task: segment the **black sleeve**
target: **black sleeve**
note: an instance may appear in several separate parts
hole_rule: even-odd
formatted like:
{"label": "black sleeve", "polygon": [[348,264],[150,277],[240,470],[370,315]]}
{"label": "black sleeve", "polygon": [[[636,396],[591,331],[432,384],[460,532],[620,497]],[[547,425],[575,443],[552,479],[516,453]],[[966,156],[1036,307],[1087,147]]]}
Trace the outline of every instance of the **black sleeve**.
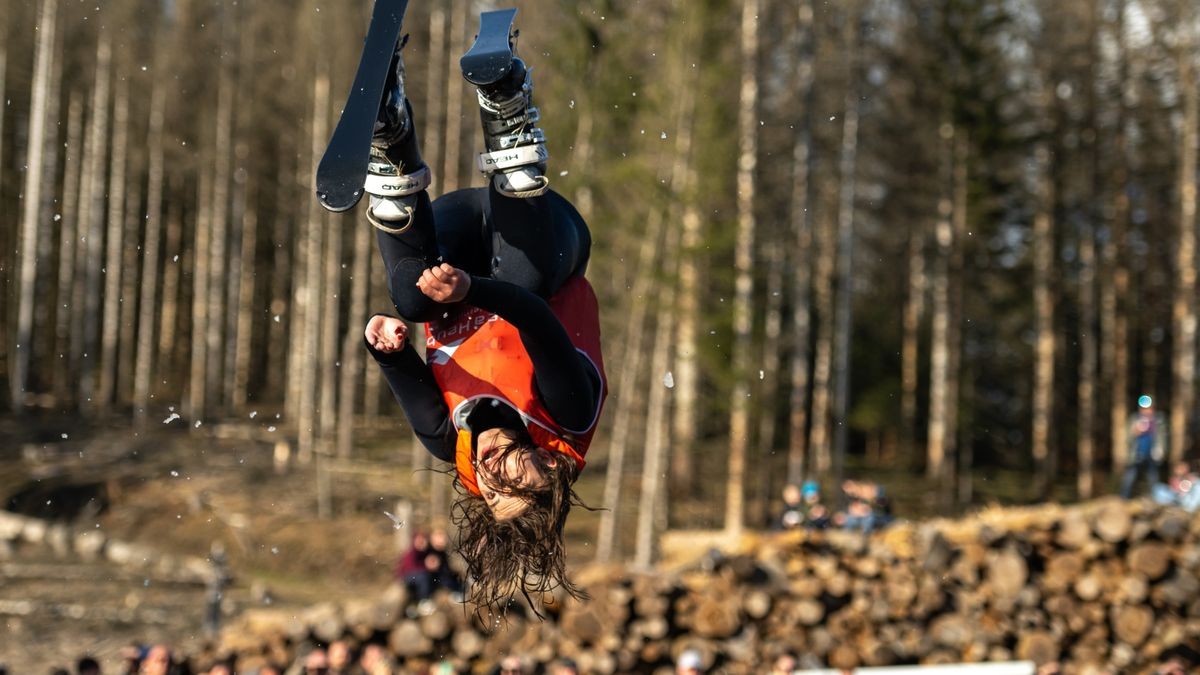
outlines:
{"label": "black sleeve", "polygon": [[386,353],[377,351],[364,338],[364,344],[379,365],[391,391],[401,406],[416,436],[433,456],[444,461],[454,462],[456,435],[441,392],[429,367],[409,344],[397,352]]}
{"label": "black sleeve", "polygon": [[538,396],[555,421],[567,429],[579,431],[587,428],[593,420],[600,391],[599,377],[590,361],[575,348],[565,330],[544,299],[514,284],[483,277],[473,277],[464,302],[497,314],[517,328],[523,344],[533,363]]}

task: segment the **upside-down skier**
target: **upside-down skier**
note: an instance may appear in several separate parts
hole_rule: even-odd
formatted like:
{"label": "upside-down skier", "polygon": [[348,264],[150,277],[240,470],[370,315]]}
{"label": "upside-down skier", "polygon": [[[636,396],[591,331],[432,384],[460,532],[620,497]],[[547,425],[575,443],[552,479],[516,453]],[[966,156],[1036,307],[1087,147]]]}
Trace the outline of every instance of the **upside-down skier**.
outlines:
{"label": "upside-down skier", "polygon": [[[404,93],[404,63],[396,48],[374,131],[365,189],[369,197],[367,218],[376,229],[391,298],[399,317],[377,314],[366,324],[364,339],[417,436],[433,456],[454,464],[458,499],[451,515],[459,531],[458,549],[469,567],[468,601],[495,608],[516,593],[541,593],[560,587],[578,598],[583,594],[566,576],[563,528],[571,507],[580,503],[572,488],[579,474],[606,395],[597,300],[584,275],[592,242],[587,225],[570,202],[549,188],[544,137],[532,99],[532,76],[527,64],[512,54],[508,26],[515,11],[486,13],[475,47],[463,58],[464,76],[476,86],[486,147],[478,160],[489,186],[463,189],[429,199],[430,170],[421,157],[413,108]],[[411,348],[404,320],[426,323],[426,359]],[[503,26],[502,46],[497,50],[496,26]]]}

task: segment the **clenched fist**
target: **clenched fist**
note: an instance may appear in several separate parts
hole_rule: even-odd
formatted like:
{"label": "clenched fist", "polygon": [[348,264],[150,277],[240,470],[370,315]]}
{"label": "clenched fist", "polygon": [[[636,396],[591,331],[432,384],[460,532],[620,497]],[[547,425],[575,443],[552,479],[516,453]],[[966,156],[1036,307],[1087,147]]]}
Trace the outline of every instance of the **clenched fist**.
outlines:
{"label": "clenched fist", "polygon": [[415,285],[428,297],[439,303],[456,303],[462,301],[466,296],[471,284],[471,278],[468,273],[443,262],[437,266],[424,270]]}

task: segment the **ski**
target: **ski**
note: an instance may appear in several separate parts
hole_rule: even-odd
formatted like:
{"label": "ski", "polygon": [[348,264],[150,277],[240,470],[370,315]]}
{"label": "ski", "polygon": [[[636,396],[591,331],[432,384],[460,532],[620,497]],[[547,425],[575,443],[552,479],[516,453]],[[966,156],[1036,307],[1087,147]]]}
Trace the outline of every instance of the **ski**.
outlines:
{"label": "ski", "polygon": [[317,170],[316,181],[316,194],[323,207],[334,212],[341,212],[352,208],[362,197],[374,127],[393,54],[398,42],[408,0],[376,0],[357,71],[345,105]]}
{"label": "ski", "polygon": [[512,46],[512,24],[518,9],[516,8],[483,12],[480,17],[480,28],[473,45],[460,59],[460,65],[465,80],[478,87],[491,84],[501,79],[508,71],[513,57]]}

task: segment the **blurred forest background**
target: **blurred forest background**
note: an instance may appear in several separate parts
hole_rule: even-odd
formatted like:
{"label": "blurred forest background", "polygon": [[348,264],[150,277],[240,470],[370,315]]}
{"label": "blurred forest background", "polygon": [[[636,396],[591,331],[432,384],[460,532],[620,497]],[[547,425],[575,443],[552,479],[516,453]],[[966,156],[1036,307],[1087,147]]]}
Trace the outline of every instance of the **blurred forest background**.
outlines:
{"label": "blurred forest background", "polygon": [[[1107,492],[1125,460],[1127,418],[1139,393],[1151,393],[1169,421],[1171,455],[1195,457],[1196,201],[1200,11],[1192,0],[559,0],[520,0],[518,53],[534,67],[535,97],[549,141],[553,186],[580,206],[595,241],[589,274],[601,298],[611,395],[588,472],[606,476],[599,550],[607,555],[617,519],[643,517],[649,532],[666,526],[758,527],[784,481],[813,477],[828,481],[881,466],[922,494],[923,508],[951,513],[983,500],[982,482],[1007,470],[1020,478],[1008,500],[1087,498]],[[363,434],[384,432],[408,451],[402,416],[362,349],[361,328],[370,313],[390,310],[370,226],[358,215],[325,214],[312,194],[313,173],[354,75],[370,1],[4,0],[0,21],[0,372],[3,404],[16,417],[65,415],[139,425],[186,424],[199,434],[221,420],[260,425],[288,443],[300,461],[356,457]],[[472,163],[482,145],[475,102],[457,67],[482,11],[508,5],[462,0],[412,1],[406,14],[408,83],[436,193],[483,183]],[[679,504],[719,504],[699,517]]]}

